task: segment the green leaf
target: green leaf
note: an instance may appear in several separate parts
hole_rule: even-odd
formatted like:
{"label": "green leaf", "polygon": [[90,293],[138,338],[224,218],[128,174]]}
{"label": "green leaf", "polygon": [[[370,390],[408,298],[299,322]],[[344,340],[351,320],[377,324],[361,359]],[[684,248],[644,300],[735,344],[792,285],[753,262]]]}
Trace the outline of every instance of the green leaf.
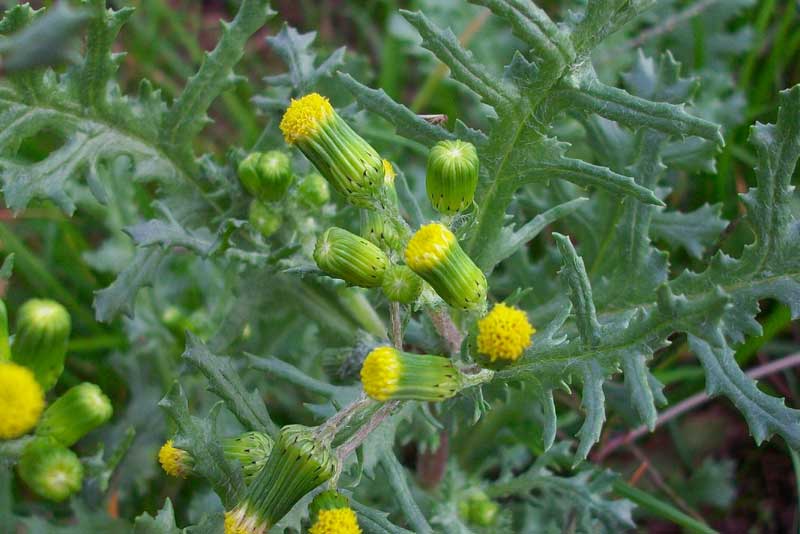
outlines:
{"label": "green leaf", "polygon": [[674,246],[683,248],[692,256],[698,259],[702,257],[705,250],[715,244],[721,233],[727,226],[728,222],[720,217],[721,205],[711,205],[705,204],[692,212],[664,211],[657,211],[653,215],[650,227],[650,233],[652,237],[666,241]]}
{"label": "green leaf", "polygon": [[209,380],[209,390],[223,400],[226,406],[248,430],[252,430],[266,432],[273,436],[277,435],[279,428],[271,419],[261,396],[257,391],[247,391],[230,359],[212,354],[203,342],[192,333],[186,332],[186,348],[183,357]]}
{"label": "green leaf", "polygon": [[359,524],[366,534],[412,534],[412,532],[392,524],[388,519],[388,514],[384,512],[371,508],[351,499],[351,507],[357,512]]}
{"label": "green leaf", "polygon": [[222,23],[222,36],[213,51],[205,54],[203,62],[196,74],[189,79],[186,87],[165,116],[161,134],[163,144],[183,152],[191,151],[190,141],[198,134],[209,121],[205,113],[217,96],[231,85],[234,66],[238,63],[244,52],[246,41],[275,13],[270,9],[268,0],[243,0],[233,21]]}
{"label": "green leaf", "polygon": [[331,75],[335,68],[342,64],[345,52],[345,47],[338,48],[327,58],[316,66],[316,53],[310,48],[317,36],[316,32],[301,33],[286,23],[276,35],[267,37],[266,41],[289,68],[288,74],[268,77],[264,80],[271,85],[289,85],[299,94],[304,94],[314,87],[321,78]]}
{"label": "green leaf", "polygon": [[160,509],[155,517],[150,516],[149,514],[145,513],[135,519],[134,530],[134,534],[182,534],[183,531],[176,526],[173,506],[171,501],[168,497],[164,502],[164,506]]}
{"label": "green leaf", "polygon": [[454,34],[449,29],[445,31],[437,27],[420,11],[414,12],[400,10],[401,14],[418,30],[423,39],[423,45],[437,56],[443,62],[449,67],[452,76],[481,98],[486,103],[496,108],[506,106],[510,103],[513,96],[506,87],[496,82],[484,67],[476,62],[471,53],[463,48]]}
{"label": "green leaf", "polygon": [[413,527],[415,532],[419,534],[432,534],[433,531],[413,497],[404,469],[393,452],[388,449],[381,458],[380,463],[388,479],[388,483],[392,490],[400,508],[410,523]]}
{"label": "green leaf", "polygon": [[122,271],[111,285],[95,292],[94,306],[96,319],[101,322],[109,322],[120,312],[131,316],[136,295],[142,287],[152,285],[159,269],[167,253],[165,249],[156,246],[137,250],[134,257],[126,268]]}
{"label": "green leaf", "polygon": [[554,207],[538,215],[516,230],[510,227],[504,227],[500,241],[497,247],[491,250],[492,255],[484,258],[482,264],[484,269],[490,271],[498,264],[519,250],[552,223],[572,213],[589,199],[583,198],[577,198]]}
{"label": "green leaf", "polygon": [[394,101],[381,89],[372,89],[361,84],[348,74],[339,72],[337,78],[353,95],[361,107],[384,118],[394,126],[399,134],[427,145],[432,145],[441,140],[456,139],[454,135],[443,128],[427,121],[406,107]]}
{"label": "green leaf", "polygon": [[65,3],[58,3],[28,26],[0,41],[0,53],[3,57],[2,64],[4,71],[9,73],[55,65],[65,62],[77,62],[80,57],[77,52],[78,38],[87,22],[89,15],[85,10],[71,7]]}

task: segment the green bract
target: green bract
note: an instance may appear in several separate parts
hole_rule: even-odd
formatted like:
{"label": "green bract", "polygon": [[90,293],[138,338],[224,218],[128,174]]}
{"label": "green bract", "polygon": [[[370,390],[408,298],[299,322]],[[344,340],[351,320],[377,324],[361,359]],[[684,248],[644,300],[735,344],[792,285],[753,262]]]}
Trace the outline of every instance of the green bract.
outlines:
{"label": "green bract", "polygon": [[432,148],[428,156],[426,178],[426,187],[428,198],[436,209],[442,214],[453,215],[465,209],[472,203],[478,182],[479,162],[475,147],[470,143],[459,140],[451,141],[446,140],[438,143]]}
{"label": "green bract", "polygon": [[71,328],[71,321],[67,310],[60,304],[54,301],[41,299],[31,299],[21,306],[18,311],[15,335],[11,349],[13,361],[30,368],[45,391],[50,389],[58,380],[63,370]]}
{"label": "green bract", "polygon": [[320,441],[308,428],[297,425],[290,425],[281,429],[279,436],[265,466],[254,478],[240,503],[232,510],[226,513],[225,527],[226,534],[239,533],[261,532],[272,527],[306,494],[330,478],[336,467],[336,460],[328,446]]}
{"label": "green bract", "polygon": [[384,271],[389,263],[388,259],[383,251],[365,239],[343,229],[332,227],[327,230],[318,238],[314,253],[314,259],[321,270],[334,277],[339,278],[352,285],[363,287],[379,287],[382,282]]}
{"label": "green bract", "polygon": [[83,383],[69,389],[45,409],[36,431],[37,435],[52,437],[66,447],[71,446],[92,430],[107,422],[111,418],[113,411],[110,400],[97,385],[89,383]]}
{"label": "green bract", "polygon": [[76,454],[49,437],[37,437],[27,444],[20,458],[17,469],[20,477],[30,489],[38,495],[46,499],[57,502],[63,501],[81,488],[84,472],[83,467]]}

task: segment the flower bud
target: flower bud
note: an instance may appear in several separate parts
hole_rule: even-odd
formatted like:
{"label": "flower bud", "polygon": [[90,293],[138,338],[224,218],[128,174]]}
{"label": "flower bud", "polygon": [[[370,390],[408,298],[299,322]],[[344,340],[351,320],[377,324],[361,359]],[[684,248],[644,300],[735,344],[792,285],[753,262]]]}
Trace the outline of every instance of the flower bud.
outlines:
{"label": "flower bud", "polygon": [[314,253],[314,258],[319,268],[331,276],[343,280],[352,285],[363,287],[380,287],[384,272],[389,262],[384,252],[376,246],[365,239],[339,227],[330,227],[318,238]]}
{"label": "flower bud", "polygon": [[455,367],[450,359],[441,356],[413,354],[400,351],[388,346],[380,346],[371,351],[365,360],[361,372],[361,380],[366,394],[377,401],[398,400],[440,401],[453,397],[461,387],[460,373]]}
{"label": "flower bud", "polygon": [[225,522],[225,534],[262,534],[277,523],[304,495],[331,478],[336,468],[335,456],[328,446],[319,440],[311,430],[300,425],[289,425],[282,429],[266,465],[258,474],[249,486],[243,499],[234,509],[226,513]]}
{"label": "flower bud", "polygon": [[309,506],[311,525],[308,534],[361,534],[362,530],[359,527],[356,514],[350,507],[348,498],[334,490],[328,490],[320,493],[314,498]]}
{"label": "flower bud", "polygon": [[170,476],[178,478],[186,478],[193,473],[194,459],[188,451],[174,446],[174,441],[171,439],[165,442],[160,449],[158,453],[158,460],[163,470]]}
{"label": "flower bud", "polygon": [[280,124],[286,142],[297,146],[336,190],[344,196],[353,205],[364,207],[371,205],[376,192],[383,185],[384,169],[379,154],[345,122],[337,113],[326,98],[316,93],[312,93],[297,100],[293,99]]}
{"label": "flower bud", "polygon": [[290,157],[286,153],[275,150],[264,153],[251,153],[241,162],[238,168],[239,179],[247,191],[254,197],[263,202],[277,201],[283,198],[293,180]]}
{"label": "flower bud", "polygon": [[475,490],[458,503],[459,512],[462,518],[472,524],[484,527],[488,527],[494,524],[499,512],[499,505],[493,501],[481,490]]}
{"label": "flower bud", "polygon": [[250,204],[249,211],[249,222],[251,226],[266,238],[274,234],[280,227],[283,221],[282,215],[277,211],[269,207],[265,204],[257,199],[253,199]]}
{"label": "flower bud", "polygon": [[12,360],[31,369],[44,390],[48,390],[56,383],[62,372],[71,328],[70,316],[65,308],[55,301],[40,299],[30,299],[19,308],[15,334],[12,349]]}
{"label": "flower bud", "polygon": [[317,208],[322,206],[328,202],[330,198],[330,193],[327,181],[319,173],[311,173],[304,178],[297,187],[297,197],[301,204],[309,208]]}
{"label": "flower bud", "polygon": [[477,322],[477,345],[478,359],[483,366],[490,367],[502,367],[517,360],[531,344],[531,336],[536,332],[523,310],[498,302],[488,314]]}
{"label": "flower bud", "polygon": [[53,439],[48,437],[37,437],[26,445],[21,456],[17,469],[20,477],[33,492],[42,497],[52,501],[60,502],[81,489],[83,478],[83,467],[76,454]]}
{"label": "flower bud", "polygon": [[46,409],[36,430],[36,435],[52,437],[64,446],[69,447],[91,431],[105,423],[111,418],[113,410],[110,400],[97,385],[85,382],[71,388],[54,402]]}
{"label": "flower bud", "polygon": [[222,442],[223,453],[227,459],[238,461],[241,465],[244,477],[246,483],[250,483],[266,464],[270,453],[273,447],[273,439],[265,433],[253,431],[230,438],[225,438]]}
{"label": "flower bud", "polygon": [[405,265],[391,265],[386,270],[383,277],[382,286],[383,292],[390,301],[405,304],[411,304],[421,295],[423,282],[421,278]]}
{"label": "flower bud", "polygon": [[460,246],[454,234],[444,226],[437,222],[422,226],[412,237],[406,247],[405,256],[406,264],[416,273],[431,285],[436,292],[448,305],[466,310],[478,308],[485,303],[487,288],[487,282],[483,273],[466,254]]}
{"label": "flower bud", "polygon": [[478,182],[479,160],[474,146],[470,143],[458,140],[446,140],[438,143],[431,149],[428,160],[426,178],[426,188],[429,199],[436,210],[445,215],[453,215],[465,209],[472,203]]}
{"label": "flower bud", "polygon": [[0,362],[0,440],[15,439],[25,434],[35,427],[44,408],[45,403],[43,391],[30,369],[11,362]]}

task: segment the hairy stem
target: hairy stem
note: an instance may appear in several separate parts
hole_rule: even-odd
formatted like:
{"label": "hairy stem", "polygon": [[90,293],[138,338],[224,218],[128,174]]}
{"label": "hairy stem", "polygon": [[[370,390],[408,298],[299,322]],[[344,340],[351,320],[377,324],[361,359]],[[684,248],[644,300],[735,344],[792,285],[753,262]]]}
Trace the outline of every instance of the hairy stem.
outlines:
{"label": "hairy stem", "polygon": [[460,351],[463,339],[463,336],[454,323],[446,308],[442,307],[428,309],[428,314],[436,330],[445,342],[447,350],[451,355],[458,354]]}

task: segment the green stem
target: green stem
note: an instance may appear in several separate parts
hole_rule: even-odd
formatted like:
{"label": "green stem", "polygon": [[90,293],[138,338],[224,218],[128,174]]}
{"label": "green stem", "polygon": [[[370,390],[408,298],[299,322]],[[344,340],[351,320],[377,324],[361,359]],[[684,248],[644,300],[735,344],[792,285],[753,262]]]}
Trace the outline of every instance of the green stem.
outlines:
{"label": "green stem", "polygon": [[706,524],[695,519],[666,502],[653,496],[648,493],[629,485],[623,481],[618,479],[613,483],[613,489],[616,494],[629,500],[637,504],[643,509],[656,516],[670,521],[684,528],[690,532],[704,534],[714,534],[718,532]]}

